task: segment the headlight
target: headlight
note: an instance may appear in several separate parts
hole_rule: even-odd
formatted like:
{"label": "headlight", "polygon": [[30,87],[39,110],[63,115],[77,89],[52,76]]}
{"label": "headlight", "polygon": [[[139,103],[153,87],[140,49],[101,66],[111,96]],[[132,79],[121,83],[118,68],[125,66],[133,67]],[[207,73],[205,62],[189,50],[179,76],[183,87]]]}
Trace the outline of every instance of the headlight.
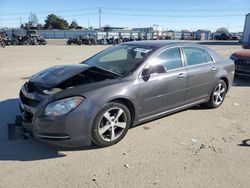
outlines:
{"label": "headlight", "polygon": [[58,116],[63,115],[73,110],[79,106],[83,100],[84,98],[80,96],[74,96],[76,97],[71,97],[55,101],[48,104],[44,112],[44,115],[47,116]]}
{"label": "headlight", "polygon": [[47,89],[43,90],[43,93],[48,94],[46,95],[54,94],[62,90],[63,89],[57,88],[53,88],[51,89]]}

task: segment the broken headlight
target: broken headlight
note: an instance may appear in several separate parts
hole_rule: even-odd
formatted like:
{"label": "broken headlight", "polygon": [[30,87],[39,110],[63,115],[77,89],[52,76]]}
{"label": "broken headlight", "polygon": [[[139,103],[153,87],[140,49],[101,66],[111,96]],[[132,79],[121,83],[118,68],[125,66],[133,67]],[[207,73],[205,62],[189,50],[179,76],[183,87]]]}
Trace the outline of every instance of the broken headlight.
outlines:
{"label": "broken headlight", "polygon": [[46,95],[54,94],[62,90],[63,89],[57,88],[53,88],[51,89],[47,89],[43,90],[43,93],[48,94]]}
{"label": "broken headlight", "polygon": [[84,98],[80,96],[74,96],[76,97],[71,97],[62,99],[49,103],[45,109],[44,114],[46,116],[58,116],[63,115],[73,110],[79,106],[83,100]]}

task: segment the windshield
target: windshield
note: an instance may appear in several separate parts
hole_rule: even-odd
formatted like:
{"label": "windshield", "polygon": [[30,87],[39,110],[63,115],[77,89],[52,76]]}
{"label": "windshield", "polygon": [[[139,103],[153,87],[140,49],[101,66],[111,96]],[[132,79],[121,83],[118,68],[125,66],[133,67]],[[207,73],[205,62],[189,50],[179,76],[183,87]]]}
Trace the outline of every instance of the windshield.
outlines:
{"label": "windshield", "polygon": [[82,63],[97,67],[105,70],[119,75],[124,76],[136,69],[143,61],[143,60],[151,54],[155,49],[154,49],[150,47],[143,47],[136,45],[130,45],[122,44],[105,50],[101,52],[87,60],[83,62]]}

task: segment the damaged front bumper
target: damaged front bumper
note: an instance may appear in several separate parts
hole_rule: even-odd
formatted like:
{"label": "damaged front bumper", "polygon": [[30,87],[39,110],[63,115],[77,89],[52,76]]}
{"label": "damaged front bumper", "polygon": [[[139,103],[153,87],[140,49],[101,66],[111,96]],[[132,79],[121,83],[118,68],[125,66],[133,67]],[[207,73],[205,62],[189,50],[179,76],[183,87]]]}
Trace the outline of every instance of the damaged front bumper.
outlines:
{"label": "damaged front bumper", "polygon": [[44,109],[49,101],[45,97],[40,95],[40,94],[28,92],[24,84],[20,92],[20,108],[22,112],[23,116],[16,118],[15,126],[9,124],[9,138],[13,137],[11,134],[15,132],[14,129],[19,128],[21,131],[21,135],[25,138],[30,137],[40,141],[55,145],[67,147],[71,147],[86,146],[91,144],[91,133],[92,123],[96,113],[100,108],[87,100],[85,100],[75,109],[69,113],[61,116],[56,117],[44,116],[43,113]]}

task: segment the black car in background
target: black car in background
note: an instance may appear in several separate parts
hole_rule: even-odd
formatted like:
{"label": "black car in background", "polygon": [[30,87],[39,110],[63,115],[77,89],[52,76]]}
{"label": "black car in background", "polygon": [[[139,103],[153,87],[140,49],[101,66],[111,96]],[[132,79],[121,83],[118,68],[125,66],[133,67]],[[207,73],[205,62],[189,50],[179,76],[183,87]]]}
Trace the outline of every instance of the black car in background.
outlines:
{"label": "black car in background", "polygon": [[215,39],[218,40],[230,40],[231,39],[231,35],[230,34],[222,33],[220,34],[215,36]]}

